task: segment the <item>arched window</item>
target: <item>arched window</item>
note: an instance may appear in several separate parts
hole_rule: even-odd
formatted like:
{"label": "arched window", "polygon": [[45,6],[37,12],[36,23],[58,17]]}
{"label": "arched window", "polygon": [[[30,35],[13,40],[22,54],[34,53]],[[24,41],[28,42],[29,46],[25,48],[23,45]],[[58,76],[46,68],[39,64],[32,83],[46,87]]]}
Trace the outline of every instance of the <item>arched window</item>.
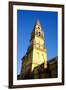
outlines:
{"label": "arched window", "polygon": [[39,35],[40,37],[40,33],[39,31]]}

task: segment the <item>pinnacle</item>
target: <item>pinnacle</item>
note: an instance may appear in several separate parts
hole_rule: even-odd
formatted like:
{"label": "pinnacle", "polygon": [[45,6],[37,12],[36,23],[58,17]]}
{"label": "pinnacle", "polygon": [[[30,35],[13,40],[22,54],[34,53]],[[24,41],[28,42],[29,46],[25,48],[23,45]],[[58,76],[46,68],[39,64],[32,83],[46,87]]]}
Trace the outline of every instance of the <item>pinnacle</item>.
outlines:
{"label": "pinnacle", "polygon": [[40,21],[38,19],[36,22],[36,25],[40,25]]}
{"label": "pinnacle", "polygon": [[35,32],[35,30],[40,29],[41,31],[41,25],[39,20],[37,19],[35,24],[34,27],[33,31]]}

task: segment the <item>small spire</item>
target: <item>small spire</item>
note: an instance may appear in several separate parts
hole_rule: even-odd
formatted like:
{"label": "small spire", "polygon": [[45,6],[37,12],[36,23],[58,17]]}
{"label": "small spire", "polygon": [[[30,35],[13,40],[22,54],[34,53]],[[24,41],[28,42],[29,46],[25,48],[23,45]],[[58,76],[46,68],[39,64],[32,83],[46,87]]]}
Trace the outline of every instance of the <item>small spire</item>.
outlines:
{"label": "small spire", "polygon": [[36,32],[34,31],[38,29],[42,30],[42,28],[39,20],[37,19],[33,29],[33,32]]}
{"label": "small spire", "polygon": [[36,22],[36,25],[40,25],[40,21],[38,19]]}
{"label": "small spire", "polygon": [[41,25],[39,20],[37,20],[35,24],[35,28],[33,29],[37,28],[40,28],[41,30]]}

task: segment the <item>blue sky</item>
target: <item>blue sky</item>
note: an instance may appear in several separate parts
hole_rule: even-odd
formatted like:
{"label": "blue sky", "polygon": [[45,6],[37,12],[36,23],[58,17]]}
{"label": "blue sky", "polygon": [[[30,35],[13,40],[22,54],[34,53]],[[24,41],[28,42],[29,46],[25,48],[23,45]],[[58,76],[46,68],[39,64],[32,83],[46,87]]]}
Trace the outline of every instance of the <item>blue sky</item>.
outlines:
{"label": "blue sky", "polygon": [[17,63],[18,68],[17,73],[20,73],[21,67],[21,59],[25,54],[29,45],[29,42],[31,33],[33,30],[36,20],[39,20],[41,25],[44,32],[45,44],[46,49],[47,47],[47,56],[48,60],[52,59],[53,57],[57,56],[57,54],[58,50],[57,52],[58,44],[57,46],[58,42],[57,39],[58,41],[58,20],[57,22],[58,18],[58,14],[57,12],[43,11],[33,11],[29,10],[31,11],[27,10],[29,11],[25,10],[17,10],[17,55],[18,65]]}

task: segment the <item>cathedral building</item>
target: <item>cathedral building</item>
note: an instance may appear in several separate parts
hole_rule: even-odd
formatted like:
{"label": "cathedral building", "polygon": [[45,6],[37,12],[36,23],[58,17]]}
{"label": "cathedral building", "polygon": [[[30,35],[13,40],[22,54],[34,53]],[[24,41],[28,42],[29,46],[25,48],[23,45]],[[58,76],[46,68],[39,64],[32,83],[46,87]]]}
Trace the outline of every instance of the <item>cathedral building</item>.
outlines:
{"label": "cathedral building", "polygon": [[[38,73],[41,73],[39,74],[43,73],[41,76],[43,78],[47,76],[46,74],[47,66],[47,51],[45,47],[45,44],[44,39],[45,41],[44,32],[43,31],[40,23],[39,20],[37,20],[34,27],[32,32],[31,35],[30,40],[30,44],[25,55],[22,57],[22,65],[20,75],[20,79],[27,79],[25,78],[29,79],[27,78],[40,78],[40,76],[38,77],[37,72],[38,70]],[[41,68],[42,66],[42,70]]]}

